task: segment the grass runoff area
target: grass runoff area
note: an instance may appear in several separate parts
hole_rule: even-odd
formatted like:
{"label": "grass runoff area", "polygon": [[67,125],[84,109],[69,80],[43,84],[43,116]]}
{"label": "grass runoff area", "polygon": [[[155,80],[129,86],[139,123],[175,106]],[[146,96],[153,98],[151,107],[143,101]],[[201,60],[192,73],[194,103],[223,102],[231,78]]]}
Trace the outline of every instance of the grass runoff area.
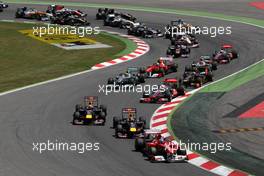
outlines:
{"label": "grass runoff area", "polygon": [[86,49],[78,50],[65,50],[25,35],[18,31],[23,30],[31,29],[38,24],[12,23],[4,22],[0,22],[0,90],[1,92],[20,87],[47,80],[65,75],[90,69],[94,65],[101,62],[116,58],[121,55],[129,53],[137,47],[132,41],[117,36],[104,33],[89,36],[89,38],[101,43],[112,46],[113,47],[107,48]]}

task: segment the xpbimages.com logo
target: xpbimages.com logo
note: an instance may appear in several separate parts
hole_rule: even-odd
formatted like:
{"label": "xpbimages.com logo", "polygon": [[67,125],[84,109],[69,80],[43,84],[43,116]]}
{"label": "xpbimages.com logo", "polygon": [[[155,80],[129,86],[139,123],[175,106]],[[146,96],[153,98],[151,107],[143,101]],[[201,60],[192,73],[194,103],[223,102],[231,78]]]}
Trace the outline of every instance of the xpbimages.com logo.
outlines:
{"label": "xpbimages.com logo", "polygon": [[219,35],[231,35],[232,33],[232,27],[230,26],[225,26],[227,27],[221,26],[213,26],[209,27],[205,26],[200,27],[198,26],[194,26],[188,25],[180,24],[176,26],[166,26],[165,29],[165,35],[169,35],[172,37],[174,37],[178,35],[190,34],[193,35],[200,34],[205,35],[209,35],[213,38]]}
{"label": "xpbimages.com logo", "polygon": [[76,35],[80,37],[84,37],[88,35],[96,35],[100,33],[100,28],[98,27],[89,27],[91,26],[84,27],[66,26],[56,26],[48,24],[47,26],[40,26],[42,27],[37,26],[33,27],[33,35],[41,37],[47,35]]}
{"label": "xpbimages.com logo", "polygon": [[97,143],[85,142],[67,142],[55,140],[55,141],[48,140],[44,142],[33,142],[32,145],[32,150],[41,154],[42,153],[46,151],[67,151],[81,153],[79,154],[89,151],[99,151],[100,149],[100,143],[96,142]]}
{"label": "xpbimages.com logo", "polygon": [[141,84],[136,85],[132,85],[124,84],[126,85],[120,84],[113,83],[113,84],[102,85],[98,85],[98,92],[103,94],[108,95],[112,93],[143,93],[146,95],[150,95],[151,93],[160,92],[165,92],[167,89],[167,87],[163,85],[139,85]]}
{"label": "xpbimages.com logo", "polygon": [[222,142],[209,142],[211,143],[205,142],[190,142],[189,140],[187,141],[182,141],[180,140],[179,142],[173,141],[172,142],[168,144],[165,143],[165,147],[172,149],[176,149],[194,151],[198,151],[196,152],[203,151],[208,152],[212,154],[214,154],[218,152],[224,151],[228,151],[232,150],[232,147],[230,142],[226,143]]}

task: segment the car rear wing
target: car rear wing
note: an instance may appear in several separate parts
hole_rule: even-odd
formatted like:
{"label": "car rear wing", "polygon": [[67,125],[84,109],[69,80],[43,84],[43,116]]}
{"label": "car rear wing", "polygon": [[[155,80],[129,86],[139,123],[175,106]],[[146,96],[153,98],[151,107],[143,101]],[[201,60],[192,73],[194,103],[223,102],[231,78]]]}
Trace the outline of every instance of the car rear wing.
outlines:
{"label": "car rear wing", "polygon": [[179,24],[183,24],[185,23],[181,20],[174,20],[170,22],[171,26],[178,26]]}
{"label": "car rear wing", "polygon": [[211,59],[211,56],[207,55],[203,55],[205,56],[200,56],[200,59],[203,60],[207,60]]}
{"label": "car rear wing", "polygon": [[134,72],[138,73],[139,72],[139,68],[137,67],[128,67],[127,69],[127,73],[136,73]]}
{"label": "car rear wing", "polygon": [[161,134],[161,130],[155,129],[147,129],[143,131],[145,132],[143,133],[148,134]]}
{"label": "car rear wing", "polygon": [[173,61],[173,57],[160,57],[159,60],[164,61]]}
{"label": "car rear wing", "polygon": [[232,48],[232,45],[228,44],[224,44],[224,46],[223,44],[221,48],[226,49]]}
{"label": "car rear wing", "polygon": [[136,119],[137,112],[136,108],[122,108],[122,118],[126,118],[126,116],[132,116]]}

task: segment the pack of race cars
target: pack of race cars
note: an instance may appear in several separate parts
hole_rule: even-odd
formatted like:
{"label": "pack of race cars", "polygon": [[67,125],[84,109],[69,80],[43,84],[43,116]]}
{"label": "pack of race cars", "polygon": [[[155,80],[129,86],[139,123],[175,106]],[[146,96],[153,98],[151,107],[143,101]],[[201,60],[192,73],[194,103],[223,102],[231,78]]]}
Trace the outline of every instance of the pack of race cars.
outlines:
{"label": "pack of race cars", "polygon": [[[145,38],[157,38],[162,37],[171,40],[164,57],[159,57],[154,64],[143,67],[130,67],[122,73],[117,73],[115,77],[109,77],[106,82],[108,86],[112,86],[115,88],[119,86],[135,86],[139,84],[143,84],[150,78],[163,78],[157,90],[149,92],[144,92],[142,96],[139,100],[140,103],[162,103],[169,102],[174,98],[185,95],[187,89],[194,88],[198,88],[209,82],[213,81],[214,76],[213,72],[218,69],[218,65],[226,64],[239,57],[238,52],[234,49],[232,45],[226,44],[222,45],[219,49],[210,55],[202,56],[190,65],[185,67],[182,77],[178,79],[176,77],[164,78],[167,75],[177,72],[179,67],[176,62],[176,58],[189,58],[192,48],[198,48],[200,44],[196,36],[185,32],[181,32],[182,30],[187,31],[195,26],[186,23],[182,20],[172,21],[166,27],[165,33],[158,29],[151,28],[142,23],[137,21],[137,18],[130,14],[117,12],[115,9],[99,8],[95,16],[96,20],[102,20],[104,26],[116,27],[127,30],[127,34]],[[180,162],[188,160],[186,150],[173,141],[166,140],[162,136],[162,132],[150,129],[148,129],[146,119],[140,116],[138,118],[136,108],[127,107],[122,109],[121,116],[114,116],[112,120],[113,133],[116,138],[124,138],[135,139],[135,150],[140,152],[152,162]],[[79,10],[69,9],[59,5],[50,5],[45,12],[30,8],[25,7],[17,9],[15,16],[17,18],[35,19],[42,21],[49,21],[55,24],[62,25],[83,26],[90,25],[86,14]],[[74,111],[72,125],[105,125],[107,118],[107,107],[104,105],[99,105],[98,97],[94,96],[84,96],[84,104],[77,104]],[[0,11],[9,6],[0,2]]]}
{"label": "pack of race cars", "polygon": [[[129,14],[117,13],[114,9],[100,8],[96,15],[96,20],[102,20],[105,26],[117,27],[127,29],[128,35],[133,35],[138,37],[147,38],[165,37],[170,40],[170,44],[164,57],[159,57],[156,62],[151,65],[144,67],[130,67],[122,73],[120,73],[115,77],[108,78],[107,85],[111,85],[115,88],[119,86],[134,86],[145,83],[148,78],[162,78],[168,74],[172,74],[178,71],[178,65],[175,58],[185,58],[189,57],[192,48],[199,48],[199,42],[194,35],[186,33],[178,33],[174,31],[174,35],[169,35],[158,30],[150,28],[139,22],[137,22],[136,18]],[[128,107],[130,108],[123,108],[120,117],[113,117],[112,126],[114,130],[114,136],[117,138],[135,138],[135,151],[141,152],[150,162],[184,162],[188,160],[188,156],[185,148],[181,148],[176,142],[165,139],[161,136],[163,132],[147,128],[145,117],[137,117],[137,110],[134,108]],[[144,92],[139,101],[141,103],[162,103],[169,102],[174,98],[185,95],[187,89],[194,88],[198,88],[209,82],[213,81],[213,72],[218,69],[219,64],[227,64],[232,60],[238,58],[238,53],[231,45],[226,44],[221,46],[219,50],[207,56],[202,56],[190,65],[185,67],[182,78],[178,79],[174,77],[164,79],[156,91]],[[169,31],[181,28],[192,28],[193,26],[182,21],[181,19],[177,21],[173,21],[167,26]]]}
{"label": "pack of race cars", "polygon": [[40,11],[36,9],[32,8],[25,7],[17,9],[15,15],[16,18],[33,19],[35,19],[41,21],[50,21],[50,23],[55,24],[62,25],[81,26],[89,26],[90,22],[88,21],[87,14],[86,14],[79,10],[65,8],[64,6],[60,5],[49,5],[46,11]]}
{"label": "pack of race cars", "polygon": [[103,20],[104,27],[105,26],[118,27],[122,29],[127,29],[127,34],[129,35],[133,35],[139,37],[148,38],[152,38],[163,37],[164,35],[161,30],[156,29],[148,27],[144,24],[140,22],[137,21],[137,18],[130,14],[126,13],[120,13],[118,12],[114,9],[103,8],[99,8],[97,13],[96,15],[96,19],[99,20]]}

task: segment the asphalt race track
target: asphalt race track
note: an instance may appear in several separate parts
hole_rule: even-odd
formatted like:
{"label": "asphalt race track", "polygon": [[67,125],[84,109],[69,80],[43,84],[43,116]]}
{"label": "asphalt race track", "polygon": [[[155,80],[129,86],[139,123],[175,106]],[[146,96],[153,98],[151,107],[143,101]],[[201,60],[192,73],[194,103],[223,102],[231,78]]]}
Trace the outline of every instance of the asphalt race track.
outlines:
{"label": "asphalt race track", "polygon": [[[120,72],[124,71],[128,66],[136,66],[149,65],[156,61],[158,57],[164,55],[170,41],[161,39],[149,39],[145,41],[150,45],[150,52],[142,57],[132,61],[63,80],[28,89],[3,96],[0,99],[0,136],[1,140],[0,147],[0,175],[11,176],[20,176],[77,175],[109,176],[126,175],[149,176],[168,175],[210,175],[210,173],[186,163],[166,164],[154,164],[144,160],[141,154],[133,151],[134,147],[134,140],[122,140],[113,138],[114,130],[111,128],[112,124],[112,117],[121,114],[121,107],[137,107],[139,116],[145,116],[148,121],[153,112],[160,105],[150,104],[139,104],[139,98],[143,95],[134,93],[126,94],[111,94],[106,96],[102,93],[98,93],[98,85],[106,84],[107,77],[113,76]],[[180,17],[186,21],[195,25],[218,26],[232,26],[232,35],[228,36],[225,35],[214,38],[207,36],[198,36],[202,47],[192,50],[191,58],[185,59],[179,59],[178,63],[181,69],[177,72],[176,76],[179,76],[183,73],[184,66],[199,58],[200,55],[206,55],[218,49],[220,44],[227,43],[233,44],[240,54],[240,58],[231,62],[231,64],[219,67],[215,74],[215,79],[221,78],[248,66],[263,58],[262,51],[264,50],[263,29],[241,24],[195,17],[190,17],[142,12],[131,11],[130,13],[134,15],[141,21],[153,27],[163,28],[167,23]],[[90,126],[73,126],[71,122],[75,104],[82,102],[84,95],[95,95],[99,96],[99,103],[107,105],[108,109],[108,117],[106,126],[102,127]],[[100,142],[100,150],[87,152],[80,154],[75,152],[63,151],[38,153],[32,151],[32,142],[39,142],[54,141],[56,140],[64,142]],[[14,19],[15,9],[25,5],[12,5],[1,14],[0,19]],[[96,9],[87,9],[79,8],[88,13],[93,26],[101,25],[103,21],[95,21]],[[156,79],[148,79],[145,84],[157,84],[162,80]],[[108,27],[109,30],[121,32],[126,32],[118,29]],[[33,7],[44,10],[47,6],[38,6],[34,5]],[[168,78],[176,75],[171,74],[167,76]]]}

